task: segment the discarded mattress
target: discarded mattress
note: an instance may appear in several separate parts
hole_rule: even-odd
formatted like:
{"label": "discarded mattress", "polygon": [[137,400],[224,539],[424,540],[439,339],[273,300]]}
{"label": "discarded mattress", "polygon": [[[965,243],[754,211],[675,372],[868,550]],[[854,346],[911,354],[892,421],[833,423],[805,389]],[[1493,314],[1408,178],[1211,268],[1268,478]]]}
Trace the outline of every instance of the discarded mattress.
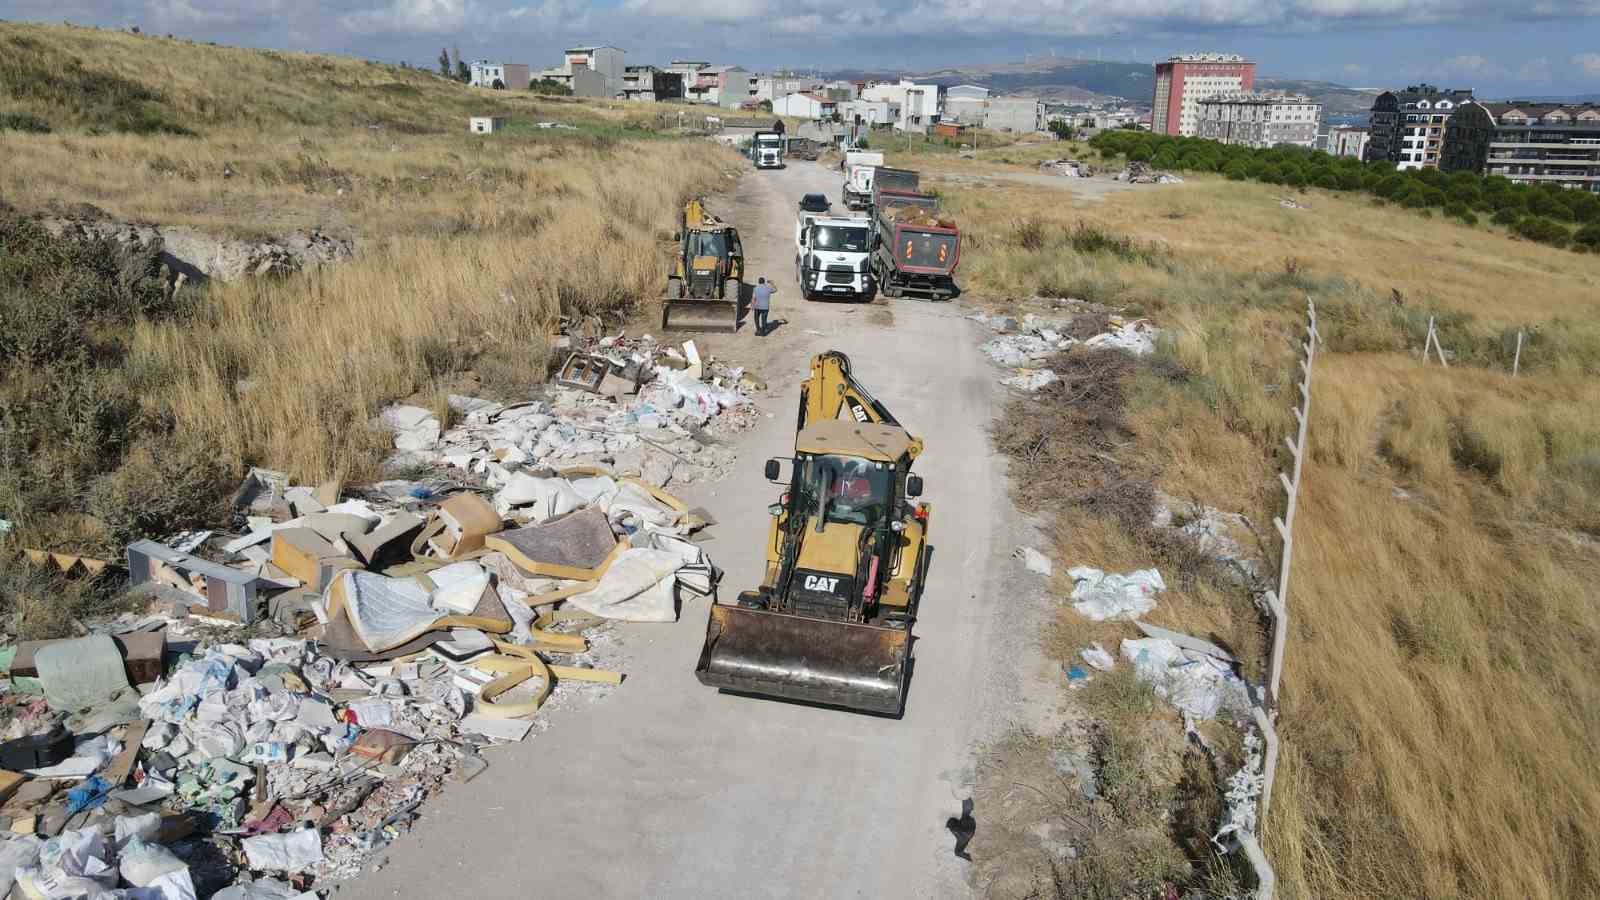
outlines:
{"label": "discarded mattress", "polygon": [[614,562],[594,588],[567,598],[567,605],[603,618],[642,622],[674,622],[677,617],[677,588],[681,586],[697,594],[709,593],[715,582],[715,572],[700,547],[658,534],[655,538],[657,546],[626,549]]}
{"label": "discarded mattress", "polygon": [[429,631],[457,626],[475,628],[494,633],[505,633],[514,626],[491,590],[486,592],[472,615],[446,615],[433,606],[431,589],[414,579],[394,578],[360,570],[346,570],[338,575],[329,586],[324,599],[330,634],[325,636],[330,645],[341,643],[336,624],[341,618],[346,621],[361,647],[374,652],[390,650],[410,642]]}
{"label": "discarded mattress", "polygon": [[590,581],[599,579],[627,547],[626,542],[618,541],[604,511],[589,506],[552,521],[490,535],[485,542],[487,547],[502,552],[524,573],[557,578]]}

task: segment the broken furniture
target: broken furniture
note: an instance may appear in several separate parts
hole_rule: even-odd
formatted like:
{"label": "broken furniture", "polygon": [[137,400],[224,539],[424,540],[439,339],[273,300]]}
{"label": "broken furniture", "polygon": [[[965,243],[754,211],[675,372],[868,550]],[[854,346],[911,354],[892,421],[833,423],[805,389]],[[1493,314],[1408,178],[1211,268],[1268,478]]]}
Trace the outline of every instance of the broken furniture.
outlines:
{"label": "broken furniture", "polygon": [[168,569],[182,576],[189,576],[190,584],[197,577],[203,580],[203,589],[171,593],[189,593],[195,597],[188,605],[195,606],[203,602],[207,614],[251,625],[256,620],[259,577],[255,574],[212,562],[190,554],[180,552],[152,540],[139,540],[129,545],[126,551],[130,590],[148,584],[156,587],[169,584],[162,569]]}

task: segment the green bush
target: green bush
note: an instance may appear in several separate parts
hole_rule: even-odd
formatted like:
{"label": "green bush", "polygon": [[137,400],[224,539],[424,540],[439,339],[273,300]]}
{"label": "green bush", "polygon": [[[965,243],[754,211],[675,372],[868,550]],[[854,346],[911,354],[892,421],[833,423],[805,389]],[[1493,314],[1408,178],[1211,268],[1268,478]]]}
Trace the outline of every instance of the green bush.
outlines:
{"label": "green bush", "polygon": [[50,124],[45,120],[30,113],[0,113],[0,130],[11,130],[35,133],[50,133],[51,129]]}
{"label": "green bush", "polygon": [[1591,252],[1600,252],[1600,221],[1593,221],[1580,228],[1573,237],[1575,247],[1581,247]]}
{"label": "green bush", "polygon": [[1517,208],[1507,207],[1496,211],[1491,218],[1491,221],[1496,224],[1507,226],[1513,225],[1521,218],[1521,214]]}
{"label": "green bush", "polygon": [[1564,246],[1572,237],[1572,233],[1564,226],[1556,222],[1536,216],[1526,216],[1516,222],[1512,227],[1512,231],[1525,239],[1554,246]]}

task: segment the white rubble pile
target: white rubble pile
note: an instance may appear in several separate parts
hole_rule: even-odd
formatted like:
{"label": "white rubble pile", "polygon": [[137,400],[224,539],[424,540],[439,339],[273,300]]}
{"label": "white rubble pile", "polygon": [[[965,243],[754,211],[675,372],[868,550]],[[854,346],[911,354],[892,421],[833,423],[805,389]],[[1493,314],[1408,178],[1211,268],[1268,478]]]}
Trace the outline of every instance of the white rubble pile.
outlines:
{"label": "white rubble pile", "polygon": [[734,461],[732,452],[706,439],[709,432],[735,430],[752,422],[756,410],[739,388],[711,385],[679,370],[664,368],[634,396],[621,403],[577,389],[552,387],[549,399],[509,405],[452,394],[449,401],[461,417],[460,424],[440,433],[437,419],[418,407],[395,406],[385,410],[381,420],[394,431],[397,454],[388,461],[390,468],[447,465],[486,477],[491,487],[502,487],[516,471],[595,465],[609,466],[619,474],[635,473],[656,486],[718,479]]}
{"label": "white rubble pile", "polygon": [[1072,320],[1049,319],[1029,313],[1020,320],[1011,316],[979,313],[968,316],[996,331],[998,336],[981,345],[980,350],[999,366],[1025,370],[1004,380],[1006,384],[1027,391],[1035,391],[1057,379],[1056,373],[1048,369],[1034,369],[1032,365],[1078,345],[1096,349],[1119,349],[1137,356],[1153,353],[1159,332],[1145,319],[1124,320],[1117,316],[1110,317],[1111,330],[1080,341],[1066,335]]}
{"label": "white rubble pile", "polygon": [[1132,664],[1139,679],[1151,684],[1159,695],[1168,700],[1188,717],[1197,721],[1210,720],[1224,709],[1247,714],[1250,701],[1246,684],[1233,673],[1228,663],[1209,654],[1181,647],[1164,637],[1121,641],[1121,655]]}
{"label": "white rubble pile", "polygon": [[1166,589],[1158,569],[1139,570],[1126,575],[1107,573],[1097,568],[1079,566],[1068,569],[1068,575],[1075,581],[1071,596],[1075,610],[1091,620],[1102,621],[1111,619],[1132,620],[1154,609],[1157,605],[1156,594]]}

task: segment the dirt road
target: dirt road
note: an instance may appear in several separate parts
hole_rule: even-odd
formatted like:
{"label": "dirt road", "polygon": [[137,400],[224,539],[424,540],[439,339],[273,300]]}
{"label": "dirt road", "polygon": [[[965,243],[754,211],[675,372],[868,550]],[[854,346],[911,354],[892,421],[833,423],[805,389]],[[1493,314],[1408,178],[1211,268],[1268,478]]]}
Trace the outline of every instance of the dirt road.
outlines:
{"label": "dirt road", "polygon": [[445,792],[415,829],[393,846],[387,866],[340,891],[340,897],[738,897],[958,897],[968,892],[944,821],[960,810],[973,743],[1012,721],[1046,728],[1053,712],[1027,697],[1054,697],[1036,642],[1045,585],[1008,556],[1028,530],[1008,501],[1004,462],[989,448],[987,428],[1002,402],[994,371],[977,351],[978,337],[958,305],[883,300],[871,305],[801,302],[793,279],[793,206],[803,192],[821,191],[837,202],[839,175],[808,162],[743,176],[735,197],[711,201],[740,226],[753,275],[766,274],[780,286],[772,318],[786,322],[765,340],[749,331],[699,342],[718,356],[751,363],[772,386],[760,403],[769,415],[738,442],[739,463],[728,480],[684,489],[684,500],[706,506],[718,520],[706,549],[725,570],[724,597],[759,583],[768,505],[780,491],[761,477],[764,459],[791,453],[798,386],[812,354],[833,347],[851,355],[857,375],[928,447],[916,465],[933,508],[934,567],[915,632],[915,666],[905,716],[901,721],[717,693],[692,676],[707,617],[706,600],[687,603],[677,624],[626,626],[621,637],[631,656],[626,683],[604,700],[551,713],[548,730],[492,755],[488,774]]}

